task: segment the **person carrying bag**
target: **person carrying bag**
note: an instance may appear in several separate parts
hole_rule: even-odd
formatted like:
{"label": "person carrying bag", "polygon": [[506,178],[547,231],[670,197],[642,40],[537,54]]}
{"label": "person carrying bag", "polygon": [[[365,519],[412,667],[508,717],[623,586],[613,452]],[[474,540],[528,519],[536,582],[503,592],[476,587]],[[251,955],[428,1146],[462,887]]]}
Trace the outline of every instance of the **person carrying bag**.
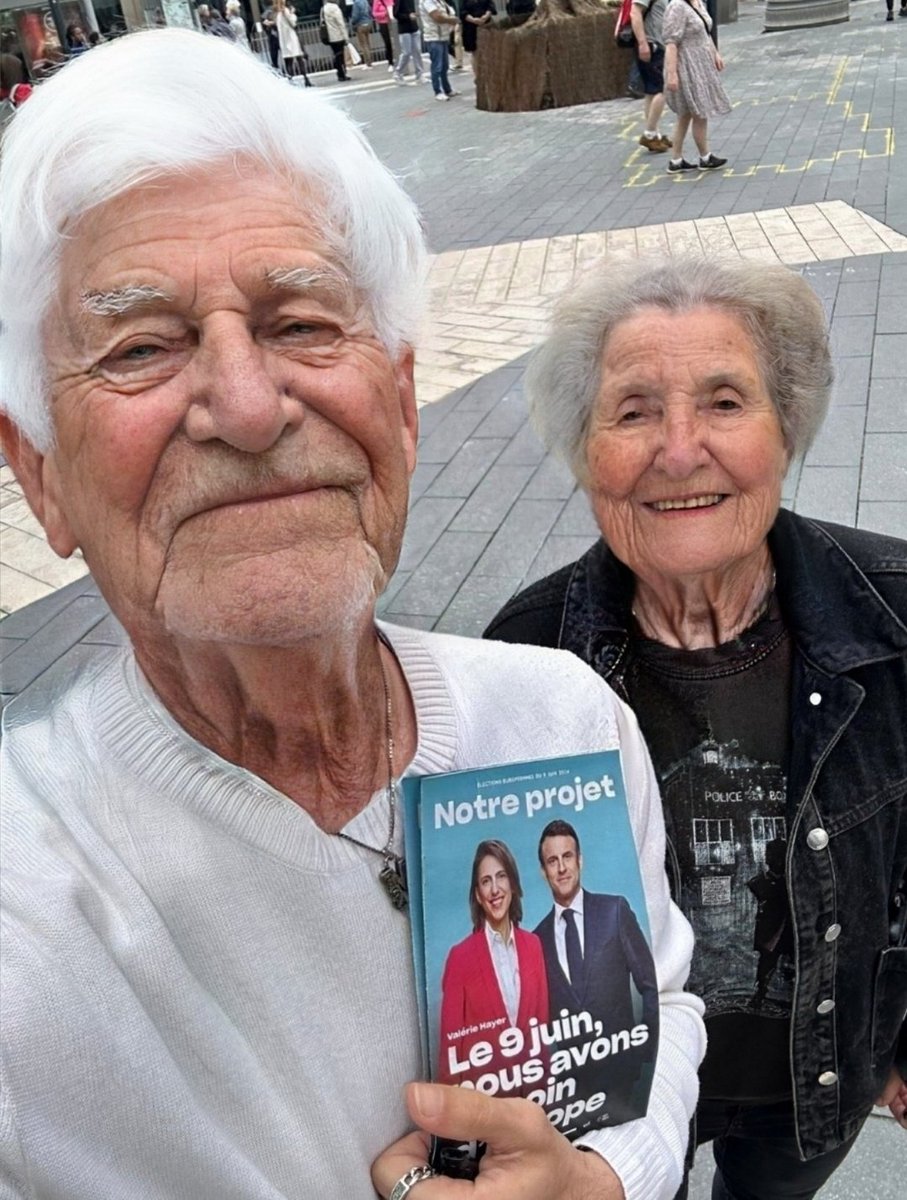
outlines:
{"label": "person carrying bag", "polygon": [[332,0],[328,0],[321,9],[320,20],[325,29],[327,36],[327,43],[331,48],[338,81],[348,81],[349,77],[346,70],[344,53],[348,42],[348,33],[344,17],[339,5]]}

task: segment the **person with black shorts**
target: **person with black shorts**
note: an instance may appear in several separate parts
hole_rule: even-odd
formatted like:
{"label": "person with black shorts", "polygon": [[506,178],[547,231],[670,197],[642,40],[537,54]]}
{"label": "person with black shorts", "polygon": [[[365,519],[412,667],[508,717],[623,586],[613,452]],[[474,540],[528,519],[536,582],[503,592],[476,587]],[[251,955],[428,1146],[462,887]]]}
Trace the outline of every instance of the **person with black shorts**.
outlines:
{"label": "person with black shorts", "polygon": [[660,133],[658,127],[665,106],[663,74],[665,50],[662,38],[662,26],[667,0],[633,0],[631,11],[631,23],[636,40],[636,57],[643,82],[645,129],[638,143],[653,153],[666,152],[671,146],[671,140]]}

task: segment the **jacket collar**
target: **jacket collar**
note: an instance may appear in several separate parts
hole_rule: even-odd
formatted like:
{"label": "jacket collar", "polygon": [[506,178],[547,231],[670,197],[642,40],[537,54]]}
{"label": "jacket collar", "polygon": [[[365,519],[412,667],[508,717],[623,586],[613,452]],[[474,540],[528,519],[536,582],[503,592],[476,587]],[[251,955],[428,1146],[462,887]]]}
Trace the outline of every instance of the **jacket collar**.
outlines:
{"label": "jacket collar", "polygon": [[575,564],[568,580],[558,644],[562,648],[569,650],[591,665],[597,672],[606,677],[611,673],[628,640],[634,587],[633,576],[629,569],[612,554],[603,541],[599,540]]}
{"label": "jacket collar", "polygon": [[804,654],[825,671],[835,675],[907,652],[907,628],[882,598],[867,575],[834,536],[834,527],[781,510],[769,535],[769,544],[776,570],[776,585],[782,612],[794,638]]}
{"label": "jacket collar", "polygon": [[[801,651],[822,670],[835,675],[907,651],[907,628],[895,615],[867,577],[834,536],[830,526],[781,510],[768,537],[776,572],[776,587],[785,621]],[[605,677],[611,673],[629,638],[634,577],[601,540],[575,563],[567,583],[559,645],[581,657]]]}

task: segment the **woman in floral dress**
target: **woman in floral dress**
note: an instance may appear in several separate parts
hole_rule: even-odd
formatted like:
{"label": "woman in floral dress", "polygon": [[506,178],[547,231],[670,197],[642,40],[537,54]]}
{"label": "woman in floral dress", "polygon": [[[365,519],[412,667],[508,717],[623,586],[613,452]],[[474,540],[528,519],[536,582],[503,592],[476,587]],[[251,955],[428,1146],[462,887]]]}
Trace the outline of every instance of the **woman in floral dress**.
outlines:
{"label": "woman in floral dress", "polygon": [[[665,94],[668,105],[678,118],[673,138],[673,156],[666,167],[669,173],[719,168],[728,161],[710,153],[708,141],[708,118],[729,112],[731,107],[719,76],[725,65],[710,37],[712,21],[702,0],[670,0],[663,22],[663,39],[665,43]],[[693,139],[699,152],[698,163],[687,161],[683,155],[684,140],[691,124]]]}

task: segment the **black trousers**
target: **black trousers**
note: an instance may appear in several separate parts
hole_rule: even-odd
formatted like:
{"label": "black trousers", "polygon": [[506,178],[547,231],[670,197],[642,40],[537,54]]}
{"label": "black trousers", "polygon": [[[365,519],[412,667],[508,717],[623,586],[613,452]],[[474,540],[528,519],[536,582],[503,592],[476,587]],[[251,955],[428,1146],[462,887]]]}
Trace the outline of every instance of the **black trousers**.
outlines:
{"label": "black trousers", "polygon": [[[716,1168],[712,1184],[712,1200],[811,1200],[849,1153],[857,1136],[832,1151],[804,1162],[800,1159],[796,1141],[793,1108],[790,1101],[774,1104],[748,1106],[704,1099],[698,1106],[695,1122],[697,1146],[712,1141]],[[689,1171],[694,1157],[690,1151],[683,1185],[674,1200],[687,1200]]]}
{"label": "black trousers", "polygon": [[334,66],[336,71],[338,80],[345,80],[347,76],[344,59],[344,50],[346,43],[344,40],[339,42],[331,42],[330,47],[333,53]]}
{"label": "black trousers", "polygon": [[383,41],[388,64],[393,64],[394,60],[391,35],[389,25],[389,23],[378,23],[378,30]]}

